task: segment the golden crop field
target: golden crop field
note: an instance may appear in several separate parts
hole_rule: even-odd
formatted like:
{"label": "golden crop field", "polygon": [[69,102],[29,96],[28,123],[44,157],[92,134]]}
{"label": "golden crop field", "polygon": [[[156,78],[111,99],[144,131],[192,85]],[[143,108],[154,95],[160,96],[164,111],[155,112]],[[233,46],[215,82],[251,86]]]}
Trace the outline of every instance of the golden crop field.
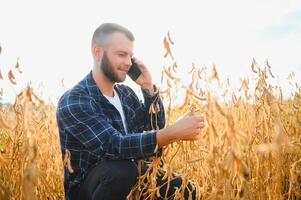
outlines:
{"label": "golden crop field", "polygon": [[[167,171],[165,178],[171,179],[171,173],[176,172],[182,175],[184,180],[182,186],[184,187],[190,179],[197,192],[198,199],[208,199],[212,200],[221,199],[301,199],[301,90],[292,73],[287,79],[295,88],[291,93],[290,97],[283,97],[281,87],[270,84],[274,78],[271,67],[267,61],[262,67],[253,59],[250,69],[255,80],[251,80],[247,78],[241,80],[241,85],[237,88],[230,84],[230,80],[221,80],[215,66],[205,67],[198,67],[193,64],[189,72],[190,82],[183,81],[172,51],[174,43],[168,33],[164,39],[165,58],[166,62],[162,70],[160,88],[166,111],[167,120],[166,125],[171,124],[184,114],[199,113],[206,115],[206,126],[200,133],[199,140],[192,142],[180,142],[172,144],[165,148],[162,157],[154,159],[149,171],[140,178],[137,185],[128,196],[128,200],[135,199],[142,194],[145,199],[155,199],[159,190],[156,186],[156,175],[162,171]],[[58,133],[55,116],[56,105],[44,103],[31,88],[29,87],[17,95],[13,105],[2,105],[0,112],[0,199],[23,199],[27,200],[42,199],[64,199],[63,184],[63,164],[72,172],[72,166],[66,153],[64,163],[61,158],[61,154]],[[180,187],[175,194],[175,199],[183,199]],[[10,71],[8,77],[11,82],[15,84],[14,74]],[[215,87],[223,92],[216,97]],[[157,108],[152,106],[149,112],[153,114]],[[140,194],[143,188],[147,188],[146,193]],[[15,70],[19,70],[21,66],[17,65]],[[162,167],[160,161],[165,163]],[[0,73],[0,79],[4,78]]]}

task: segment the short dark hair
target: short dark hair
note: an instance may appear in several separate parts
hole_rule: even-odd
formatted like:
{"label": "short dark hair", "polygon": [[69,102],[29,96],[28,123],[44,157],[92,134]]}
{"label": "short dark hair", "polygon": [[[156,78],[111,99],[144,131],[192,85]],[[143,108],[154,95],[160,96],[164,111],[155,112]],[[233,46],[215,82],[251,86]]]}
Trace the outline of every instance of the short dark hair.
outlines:
{"label": "short dark hair", "polygon": [[105,24],[101,24],[94,32],[92,40],[92,47],[96,44],[102,45],[106,45],[108,41],[108,36],[109,36],[116,32],[120,32],[124,34],[130,41],[134,41],[135,40],[134,36],[131,31],[130,31],[126,28],[118,24],[112,23],[103,23]]}

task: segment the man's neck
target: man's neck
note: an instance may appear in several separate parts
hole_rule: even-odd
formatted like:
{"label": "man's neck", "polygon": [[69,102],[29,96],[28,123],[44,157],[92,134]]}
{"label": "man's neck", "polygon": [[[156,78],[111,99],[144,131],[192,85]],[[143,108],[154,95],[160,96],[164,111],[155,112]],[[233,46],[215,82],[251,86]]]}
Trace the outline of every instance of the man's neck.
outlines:
{"label": "man's neck", "polygon": [[94,67],[92,73],[93,78],[95,81],[97,86],[104,95],[113,97],[114,95],[114,87],[115,83],[113,82],[105,76],[103,72],[98,69]]}

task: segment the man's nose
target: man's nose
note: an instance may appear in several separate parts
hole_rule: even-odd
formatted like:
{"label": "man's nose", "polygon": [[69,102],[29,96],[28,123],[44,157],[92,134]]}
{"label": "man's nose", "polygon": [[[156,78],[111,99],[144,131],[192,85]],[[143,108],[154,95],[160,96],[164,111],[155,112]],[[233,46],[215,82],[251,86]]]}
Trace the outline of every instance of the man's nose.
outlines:
{"label": "man's nose", "polygon": [[131,60],[131,58],[127,58],[126,61],[126,63],[125,64],[129,66],[131,66],[133,64]]}

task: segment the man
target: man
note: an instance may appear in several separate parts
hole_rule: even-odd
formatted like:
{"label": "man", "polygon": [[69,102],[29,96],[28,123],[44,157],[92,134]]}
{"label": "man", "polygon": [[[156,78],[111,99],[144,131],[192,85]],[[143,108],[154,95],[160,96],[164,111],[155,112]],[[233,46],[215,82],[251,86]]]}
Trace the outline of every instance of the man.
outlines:
{"label": "man", "polygon": [[[204,128],[204,117],[199,115],[187,115],[173,125],[165,128],[165,118],[164,109],[156,87],[153,84],[151,74],[146,66],[140,61],[135,59],[142,73],[135,82],[141,87],[145,103],[141,103],[131,88],[121,84],[116,84],[124,81],[132,64],[134,35],[128,30],[118,24],[104,23],[96,29],[93,36],[91,49],[94,62],[93,70],[81,81],[71,89],[64,93],[58,102],[57,116],[61,145],[63,156],[68,149],[71,154],[70,160],[74,172],[70,173],[65,166],[64,184],[66,200],[87,200],[91,199],[100,200],[124,200],[136,182],[138,175],[137,161],[160,155],[161,148],[166,145],[179,140],[196,140],[201,128]],[[171,182],[169,191],[160,190],[163,196],[168,192],[169,197],[173,195],[175,188],[181,186],[181,178],[177,177]],[[149,115],[149,109],[152,104],[155,109],[155,115]],[[158,184],[162,182],[159,179]]]}

